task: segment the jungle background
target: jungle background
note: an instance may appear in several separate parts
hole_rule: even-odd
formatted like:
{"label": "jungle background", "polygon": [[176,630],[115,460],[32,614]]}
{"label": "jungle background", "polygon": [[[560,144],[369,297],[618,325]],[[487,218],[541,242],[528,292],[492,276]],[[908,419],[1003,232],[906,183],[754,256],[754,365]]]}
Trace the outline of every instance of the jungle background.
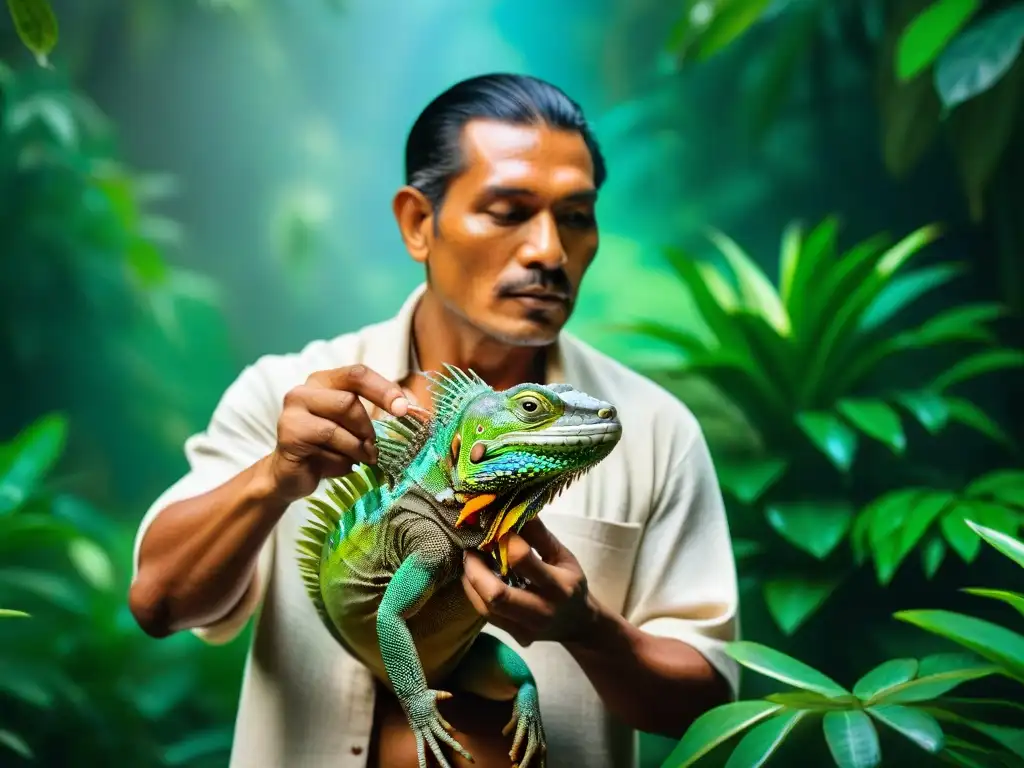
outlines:
{"label": "jungle background", "polygon": [[[663,383],[693,408],[708,435],[727,500],[742,588],[743,701],[694,725],[685,743],[644,735],[643,766],[683,765],[753,725],[729,765],[784,764],[819,749],[845,767],[934,758],[958,765],[1020,765],[1024,759],[1024,653],[1019,536],[1023,503],[1020,314],[1024,301],[1024,148],[1022,118],[1024,3],[957,0],[643,0],[480,1],[233,0],[54,3],[52,20],[40,4],[13,0],[0,22],[0,438],[0,765],[226,766],[248,632],[226,647],[207,647],[186,633],[156,642],[137,629],[126,607],[132,537],[145,507],[184,470],[181,441],[203,427],[222,391],[244,366],[261,354],[288,351],[390,316],[422,275],[402,249],[388,204],[401,178],[403,136],[426,100],[459,78],[496,69],[538,74],[563,86],[587,110],[609,160],[610,178],[599,207],[602,244],[570,328],[594,345]],[[728,745],[699,764],[728,758]]]}

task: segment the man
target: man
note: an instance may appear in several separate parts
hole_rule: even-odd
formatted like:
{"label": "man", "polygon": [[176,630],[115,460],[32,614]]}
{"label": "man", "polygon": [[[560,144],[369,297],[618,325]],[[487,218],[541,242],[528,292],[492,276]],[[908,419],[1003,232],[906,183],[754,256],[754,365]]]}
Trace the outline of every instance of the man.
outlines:
{"label": "man", "polygon": [[[191,470],[155,502],[140,525],[130,606],[141,627],[156,638],[187,629],[214,644],[232,639],[260,606],[241,695],[231,766],[235,768],[334,768],[417,765],[415,743],[398,704],[326,632],[304,592],[295,558],[294,536],[308,514],[303,500],[323,479],[377,458],[369,419],[386,411],[400,417],[412,403],[431,405],[422,370],[440,370],[444,362],[474,370],[497,389],[525,381],[566,381],[617,406],[625,429],[621,443],[601,465],[545,509],[509,550],[518,571],[533,583],[558,587],[531,593],[503,586],[481,558],[468,554],[463,588],[496,635],[519,650],[537,678],[548,744],[548,766],[633,767],[637,729],[679,737],[696,716],[735,695],[739,672],[720,647],[737,636],[737,586],[723,504],[704,437],[688,409],[657,386],[562,331],[598,245],[595,200],[605,176],[604,161],[577,105],[548,83],[526,77],[497,74],[461,82],[429,104],[411,130],[406,149],[407,182],[394,197],[394,213],[406,248],[428,276],[393,319],[307,346],[296,354],[261,357],[227,389],[206,430],[185,443]],[[511,737],[500,736],[511,707],[458,693],[440,706],[456,737],[483,766],[508,766]],[[448,751],[452,766],[467,764]]]}

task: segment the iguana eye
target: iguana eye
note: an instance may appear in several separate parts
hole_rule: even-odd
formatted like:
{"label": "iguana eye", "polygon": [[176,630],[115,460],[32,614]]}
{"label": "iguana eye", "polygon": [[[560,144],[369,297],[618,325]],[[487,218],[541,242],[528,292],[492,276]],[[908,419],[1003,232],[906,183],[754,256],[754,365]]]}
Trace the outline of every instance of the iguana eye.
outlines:
{"label": "iguana eye", "polygon": [[538,403],[535,399],[529,398],[525,398],[521,400],[521,408],[528,413],[532,413],[536,412],[539,407]]}

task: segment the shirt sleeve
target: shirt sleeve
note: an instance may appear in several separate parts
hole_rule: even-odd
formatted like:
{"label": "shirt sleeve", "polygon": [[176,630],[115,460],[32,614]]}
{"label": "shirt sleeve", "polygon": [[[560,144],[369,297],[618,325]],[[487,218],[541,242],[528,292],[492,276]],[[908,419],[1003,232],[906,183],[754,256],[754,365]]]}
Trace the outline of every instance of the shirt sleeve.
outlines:
{"label": "shirt sleeve", "polygon": [[706,440],[695,419],[687,413],[692,423],[681,451],[675,451],[640,545],[626,617],[641,630],[653,635],[675,638],[698,650],[728,681],[733,700],[738,696],[740,673],[739,664],[724,652],[725,643],[739,639],[738,586],[730,534],[723,499]]}
{"label": "shirt sleeve", "polygon": [[[276,409],[257,366],[248,366],[228,388],[217,405],[206,429],[188,438],[183,447],[189,470],[155,500],[142,518],[135,537],[133,556],[133,580],[137,576],[141,544],[145,535],[156,516],[172,503],[204,493],[222,484],[272,451],[276,442]],[[273,563],[275,528],[268,537],[259,555],[252,584],[240,600],[228,614],[213,624],[193,629],[192,633],[210,644],[225,644],[239,634],[265,595]]]}

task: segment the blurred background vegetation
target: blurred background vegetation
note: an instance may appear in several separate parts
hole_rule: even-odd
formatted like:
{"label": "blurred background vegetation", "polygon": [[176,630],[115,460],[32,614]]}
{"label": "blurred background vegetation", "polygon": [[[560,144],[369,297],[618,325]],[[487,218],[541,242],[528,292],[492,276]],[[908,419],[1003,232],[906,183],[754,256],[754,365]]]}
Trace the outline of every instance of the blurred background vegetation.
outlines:
{"label": "blurred background vegetation", "polygon": [[[1022,118],[1024,3],[959,0],[591,0],[431,3],[233,0],[54,3],[59,38],[39,3],[11,0],[0,31],[0,349],[4,362],[0,420],[0,765],[225,766],[248,633],[225,647],[209,648],[185,633],[156,643],[139,632],[125,607],[134,527],[151,500],[184,470],[181,440],[202,427],[221,392],[248,361],[390,316],[421,275],[401,246],[388,204],[401,176],[403,136],[425,102],[456,79],[493,69],[534,73],[562,85],[590,113],[612,172],[600,205],[602,246],[571,328],[599,348],[656,378],[691,406],[707,431],[726,493],[743,591],[744,677],[743,708],[717,714],[680,743],[644,736],[643,765],[679,765],[763,718],[729,765],[753,765],[773,748],[827,748],[839,765],[877,765],[877,738],[887,765],[936,757],[956,765],[1024,765],[1024,637],[983,622],[1020,630],[1024,604],[1012,548],[1024,511],[1020,351],[1024,282],[1024,148]],[[793,727],[817,715],[825,736]],[[779,680],[805,691],[778,699]],[[887,690],[887,708],[864,706]]]}

